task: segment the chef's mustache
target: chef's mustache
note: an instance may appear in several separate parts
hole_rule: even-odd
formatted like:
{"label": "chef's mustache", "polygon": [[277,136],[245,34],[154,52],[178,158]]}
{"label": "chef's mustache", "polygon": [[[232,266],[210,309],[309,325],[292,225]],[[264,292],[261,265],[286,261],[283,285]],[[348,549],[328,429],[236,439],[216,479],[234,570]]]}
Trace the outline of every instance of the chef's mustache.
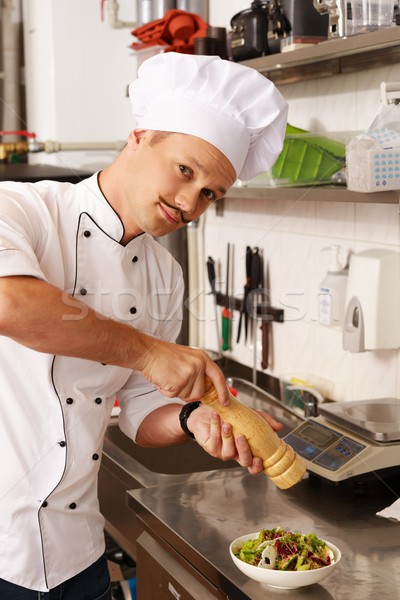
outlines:
{"label": "chef's mustache", "polygon": [[174,212],[178,214],[181,222],[186,224],[190,223],[194,219],[189,219],[184,216],[185,213],[179,209],[175,206],[166,201],[163,197],[159,196],[159,201],[163,204],[164,204],[174,211]]}

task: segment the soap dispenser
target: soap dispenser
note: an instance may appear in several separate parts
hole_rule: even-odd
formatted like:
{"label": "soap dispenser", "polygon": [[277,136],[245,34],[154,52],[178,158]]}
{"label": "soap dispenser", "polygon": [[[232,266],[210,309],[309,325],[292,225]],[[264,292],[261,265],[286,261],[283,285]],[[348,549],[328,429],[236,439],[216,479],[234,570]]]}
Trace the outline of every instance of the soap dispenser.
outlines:
{"label": "soap dispenser", "polygon": [[346,298],[347,306],[343,331],[343,349],[352,352],[360,352],[387,349],[399,349],[400,343],[400,253],[382,248],[374,248],[351,255]]}
{"label": "soap dispenser", "polygon": [[347,265],[343,266],[339,260],[339,255],[340,245],[332,245],[321,250],[331,252],[331,257],[327,273],[325,277],[320,284],[318,298],[318,320],[319,324],[327,326],[342,326],[344,321],[346,290],[348,271]]}

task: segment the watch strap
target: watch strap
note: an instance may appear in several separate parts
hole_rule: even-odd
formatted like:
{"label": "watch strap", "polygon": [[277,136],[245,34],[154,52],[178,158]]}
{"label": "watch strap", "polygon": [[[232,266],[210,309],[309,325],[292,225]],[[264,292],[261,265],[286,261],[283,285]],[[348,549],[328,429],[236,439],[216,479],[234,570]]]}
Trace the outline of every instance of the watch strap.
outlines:
{"label": "watch strap", "polygon": [[193,402],[189,402],[184,405],[181,410],[179,415],[179,419],[182,430],[191,438],[195,438],[194,434],[188,429],[187,424],[187,420],[191,413],[201,405],[201,401],[195,401]]}

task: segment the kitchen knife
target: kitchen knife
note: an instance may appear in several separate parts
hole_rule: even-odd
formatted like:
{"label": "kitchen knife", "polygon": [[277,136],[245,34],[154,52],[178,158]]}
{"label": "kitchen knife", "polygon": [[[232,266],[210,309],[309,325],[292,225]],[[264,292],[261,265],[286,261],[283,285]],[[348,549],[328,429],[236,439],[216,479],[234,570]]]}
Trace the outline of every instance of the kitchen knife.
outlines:
{"label": "kitchen knife", "polygon": [[227,260],[226,281],[226,285],[225,306],[222,312],[222,350],[226,351],[230,349],[230,330],[232,314],[229,307],[230,302],[229,299],[229,285],[230,263],[230,245],[228,242],[227,251]]}
{"label": "kitchen knife", "polygon": [[257,304],[257,291],[261,285],[262,277],[262,264],[260,252],[258,247],[255,247],[252,252],[251,261],[250,293],[252,294],[250,316],[254,319],[257,315],[257,310],[255,305]]}
{"label": "kitchen knife", "polygon": [[246,246],[246,280],[244,288],[244,294],[242,307],[241,309],[238,327],[237,342],[238,343],[240,339],[243,315],[244,315],[245,343],[247,339],[248,327],[248,318],[249,314],[248,307],[248,298],[250,290],[251,284],[251,271],[252,251],[250,246]]}
{"label": "kitchen knife", "polygon": [[256,386],[257,372],[257,329],[256,325],[257,319],[257,311],[259,300],[259,291],[262,278],[262,262],[260,252],[258,247],[255,247],[253,251],[251,263],[251,306],[252,330],[253,352],[253,370],[252,381]]}
{"label": "kitchen knife", "polygon": [[[269,344],[271,332],[271,326],[268,314],[262,314],[261,317],[262,344],[262,353],[261,366],[263,370],[268,369],[269,355]],[[262,305],[263,309],[267,308],[269,303],[268,292],[265,287],[264,277],[262,275],[262,294],[263,300]]]}
{"label": "kitchen knife", "polygon": [[217,299],[216,282],[216,278],[215,263],[214,259],[209,255],[207,262],[207,272],[212,294],[214,299],[214,306],[215,314],[216,330],[218,346],[218,349],[220,356],[222,352],[221,341],[219,327],[219,323]]}
{"label": "kitchen knife", "polygon": [[270,325],[264,316],[262,320],[261,331],[262,329],[262,355],[261,366],[264,371],[268,368],[269,348]]}
{"label": "kitchen knife", "polygon": [[258,247],[254,247],[251,263],[251,286],[253,290],[257,289],[260,285],[262,280],[262,272],[261,257],[260,252]]}

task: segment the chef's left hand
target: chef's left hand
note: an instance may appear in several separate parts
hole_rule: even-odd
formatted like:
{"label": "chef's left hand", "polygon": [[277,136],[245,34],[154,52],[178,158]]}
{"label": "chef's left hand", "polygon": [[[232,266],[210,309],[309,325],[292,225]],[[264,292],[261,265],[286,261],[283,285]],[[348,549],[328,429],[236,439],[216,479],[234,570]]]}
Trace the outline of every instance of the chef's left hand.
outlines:
{"label": "chef's left hand", "polygon": [[[254,457],[250,448],[244,435],[233,436],[231,425],[222,421],[218,413],[205,406],[200,406],[197,410],[193,411],[189,417],[187,425],[189,429],[195,436],[196,441],[202,446],[204,450],[212,456],[220,459],[224,461],[235,460],[243,467],[247,468],[250,474],[257,474],[263,472],[263,466],[262,459],[258,457]],[[276,432],[281,430],[283,425],[279,423],[270,415],[259,410],[255,411],[266,420]]]}

